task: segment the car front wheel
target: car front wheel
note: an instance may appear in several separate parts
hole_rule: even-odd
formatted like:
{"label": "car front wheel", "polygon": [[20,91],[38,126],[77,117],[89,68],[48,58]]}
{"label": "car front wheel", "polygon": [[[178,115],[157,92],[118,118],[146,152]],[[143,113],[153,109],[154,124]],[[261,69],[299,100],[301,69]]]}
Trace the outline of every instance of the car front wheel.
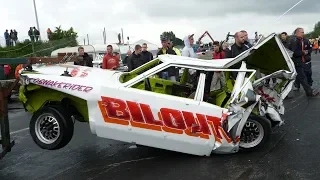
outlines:
{"label": "car front wheel", "polygon": [[58,106],[45,106],[36,112],[32,117],[29,125],[30,133],[35,143],[40,147],[44,149],[52,150],[61,148],[65,146],[69,143],[72,138],[74,129],[74,125],[72,119],[64,109]]}
{"label": "car front wheel", "polygon": [[242,151],[251,151],[259,148],[265,144],[267,142],[271,135],[272,130],[271,127],[271,122],[267,119],[263,117],[254,116],[250,116],[247,121],[243,128],[240,138],[240,142],[239,146]]}

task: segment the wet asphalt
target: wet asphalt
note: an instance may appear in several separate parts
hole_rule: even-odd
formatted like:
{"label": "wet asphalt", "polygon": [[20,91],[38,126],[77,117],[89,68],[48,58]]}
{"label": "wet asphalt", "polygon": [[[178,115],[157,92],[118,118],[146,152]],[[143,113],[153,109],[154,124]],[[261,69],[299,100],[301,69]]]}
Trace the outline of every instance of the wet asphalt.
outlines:
{"label": "wet asphalt", "polygon": [[[111,140],[99,138],[91,134],[88,124],[76,122],[75,127],[75,133],[70,143],[62,149],[54,151],[43,150],[36,146],[29,133],[28,126],[31,115],[25,112],[18,101],[11,102],[9,112],[11,135],[14,139],[16,144],[11,151],[0,162],[0,180],[117,180],[151,180],[204,180],[208,179],[239,180],[255,179],[260,180],[315,180],[320,179],[320,142],[320,117],[320,97],[312,98],[306,98],[303,89],[298,92],[292,92],[293,98],[285,100],[286,113],[284,117],[287,122],[283,127],[276,129],[266,147],[258,151],[247,153],[241,152],[229,155],[212,155],[208,157],[200,157],[146,147],[136,147],[129,144]],[[314,87],[320,87],[320,55],[313,55],[313,69]]]}

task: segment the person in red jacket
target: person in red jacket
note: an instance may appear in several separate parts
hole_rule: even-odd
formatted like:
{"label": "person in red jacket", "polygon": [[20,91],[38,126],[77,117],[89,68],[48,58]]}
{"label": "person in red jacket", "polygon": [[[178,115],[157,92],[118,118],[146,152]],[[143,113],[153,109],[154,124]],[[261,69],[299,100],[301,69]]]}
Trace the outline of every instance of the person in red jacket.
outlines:
{"label": "person in red jacket", "polygon": [[[224,73],[219,71],[215,71],[211,79],[210,90],[211,91],[222,89],[225,87],[225,78]],[[218,41],[215,41],[213,44],[214,50],[213,55],[213,59],[215,60],[224,59],[225,57],[225,53],[221,47],[220,49],[220,45]]]}
{"label": "person in red jacket", "polygon": [[220,45],[218,41],[215,41],[213,44],[214,50],[213,55],[213,59],[224,59],[225,57],[225,53],[222,49],[221,47],[220,49]]}
{"label": "person in red jacket", "polygon": [[113,49],[112,45],[108,45],[107,48],[107,52],[103,59],[102,65],[102,69],[109,69],[114,70],[120,67],[119,58],[119,56],[114,55],[113,50]]}

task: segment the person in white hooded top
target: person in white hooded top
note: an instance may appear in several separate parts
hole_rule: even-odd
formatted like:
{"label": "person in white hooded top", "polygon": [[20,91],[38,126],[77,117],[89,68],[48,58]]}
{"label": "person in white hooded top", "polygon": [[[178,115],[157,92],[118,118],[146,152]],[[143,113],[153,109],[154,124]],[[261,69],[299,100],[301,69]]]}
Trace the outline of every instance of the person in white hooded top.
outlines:
{"label": "person in white hooded top", "polygon": [[194,34],[190,35],[189,35],[184,38],[184,42],[185,46],[182,51],[182,56],[190,57],[194,58],[198,57],[197,56],[194,51],[192,47],[192,46],[194,42]]}

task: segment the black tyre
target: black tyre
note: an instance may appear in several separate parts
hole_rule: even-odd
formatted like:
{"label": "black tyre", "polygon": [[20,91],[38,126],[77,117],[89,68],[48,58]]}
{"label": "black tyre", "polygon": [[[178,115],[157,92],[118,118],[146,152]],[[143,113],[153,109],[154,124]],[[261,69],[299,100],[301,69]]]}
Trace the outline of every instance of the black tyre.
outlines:
{"label": "black tyre", "polygon": [[241,151],[252,151],[261,148],[268,141],[270,137],[272,132],[271,123],[268,119],[263,117],[251,115],[248,119],[241,133],[239,146]]}
{"label": "black tyre", "polygon": [[72,138],[74,130],[74,125],[70,115],[60,106],[58,105],[56,106],[46,106],[38,110],[32,117],[29,125],[30,133],[35,143],[40,147],[44,149],[52,150],[59,149],[65,146],[69,143]]}

